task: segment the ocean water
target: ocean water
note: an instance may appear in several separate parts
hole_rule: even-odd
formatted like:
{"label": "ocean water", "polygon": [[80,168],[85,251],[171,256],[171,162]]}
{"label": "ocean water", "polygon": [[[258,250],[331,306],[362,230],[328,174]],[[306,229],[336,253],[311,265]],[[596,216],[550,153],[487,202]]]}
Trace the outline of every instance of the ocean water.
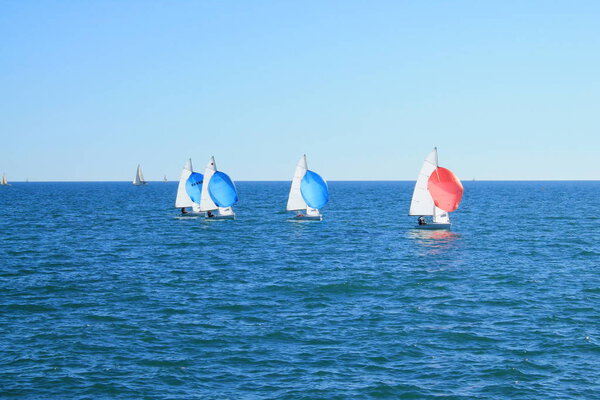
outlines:
{"label": "ocean water", "polygon": [[126,183],[18,183],[0,189],[0,399],[548,399],[600,399],[600,182],[466,182],[463,203],[453,215],[453,231],[423,232],[412,230],[416,218],[406,216],[413,182],[330,182],[331,199],[322,222],[288,222],[284,210],[289,182],[240,182],[236,221],[207,221],[195,218],[179,218],[173,206],[177,183],[152,183],[142,188]]}

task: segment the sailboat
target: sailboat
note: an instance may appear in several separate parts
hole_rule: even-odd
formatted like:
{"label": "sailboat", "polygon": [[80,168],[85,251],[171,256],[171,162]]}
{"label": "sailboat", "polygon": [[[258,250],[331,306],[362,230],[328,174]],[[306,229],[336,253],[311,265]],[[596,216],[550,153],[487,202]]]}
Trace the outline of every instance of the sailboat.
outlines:
{"label": "sailboat", "polygon": [[147,183],[144,179],[141,167],[142,166],[138,165],[136,174],[134,178],[132,183],[137,186],[144,185],[148,184]]}
{"label": "sailboat", "polygon": [[217,219],[234,219],[235,217],[232,207],[238,200],[238,194],[235,185],[227,174],[217,170],[214,157],[211,157],[206,167],[204,175],[204,181],[201,188],[200,211],[206,212],[206,218]]}
{"label": "sailboat", "polygon": [[[451,225],[449,215],[449,213],[457,209],[461,201],[464,189],[459,179],[449,170],[438,166],[438,155],[437,148],[434,148],[432,152],[426,157],[416,182],[411,202],[409,213],[410,216],[419,216],[419,224],[416,228],[423,229],[450,229]],[[432,216],[432,222],[426,222],[424,216]]]}
{"label": "sailboat", "polygon": [[286,207],[287,211],[297,211],[294,219],[307,220],[322,220],[322,216],[319,210],[326,205],[329,199],[329,195],[327,183],[321,176],[314,172],[309,170],[307,166],[306,155],[303,155],[297,163],[289,194],[287,205]]}
{"label": "sailboat", "polygon": [[200,203],[203,180],[203,175],[199,173],[193,172],[192,162],[190,158],[184,166],[180,178],[175,203],[175,208],[184,208],[191,207],[193,211],[192,215],[198,215],[200,212]]}
{"label": "sailboat", "polygon": [[10,186],[10,184],[9,184],[5,174],[4,173],[1,181],[0,184],[2,186]]}
{"label": "sailboat", "polygon": [[163,183],[167,183],[168,181],[166,175],[165,175],[163,179]]}

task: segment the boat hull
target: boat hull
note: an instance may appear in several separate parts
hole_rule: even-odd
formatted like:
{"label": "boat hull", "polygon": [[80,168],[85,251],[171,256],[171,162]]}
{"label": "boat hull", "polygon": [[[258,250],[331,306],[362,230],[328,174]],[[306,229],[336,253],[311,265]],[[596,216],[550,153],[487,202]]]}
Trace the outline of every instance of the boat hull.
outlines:
{"label": "boat hull", "polygon": [[451,223],[426,223],[428,224],[421,225],[417,225],[416,224],[415,229],[426,230],[450,230],[451,228]]}

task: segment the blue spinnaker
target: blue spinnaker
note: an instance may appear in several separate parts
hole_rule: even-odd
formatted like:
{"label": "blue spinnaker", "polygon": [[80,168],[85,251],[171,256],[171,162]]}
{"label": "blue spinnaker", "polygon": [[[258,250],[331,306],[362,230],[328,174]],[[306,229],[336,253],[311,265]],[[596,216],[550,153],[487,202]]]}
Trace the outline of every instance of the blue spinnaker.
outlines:
{"label": "blue spinnaker", "polygon": [[200,202],[201,194],[203,179],[203,175],[199,173],[192,173],[188,178],[185,184],[185,188],[186,192],[190,198],[193,202],[199,204]]}
{"label": "blue spinnaker", "polygon": [[308,206],[312,208],[319,209],[327,204],[329,197],[327,184],[320,175],[308,169],[301,182],[300,189],[302,197]]}
{"label": "blue spinnaker", "polygon": [[220,171],[216,171],[210,180],[208,190],[211,198],[216,205],[220,207],[230,207],[238,201],[238,195],[234,184],[231,180],[228,175]]}

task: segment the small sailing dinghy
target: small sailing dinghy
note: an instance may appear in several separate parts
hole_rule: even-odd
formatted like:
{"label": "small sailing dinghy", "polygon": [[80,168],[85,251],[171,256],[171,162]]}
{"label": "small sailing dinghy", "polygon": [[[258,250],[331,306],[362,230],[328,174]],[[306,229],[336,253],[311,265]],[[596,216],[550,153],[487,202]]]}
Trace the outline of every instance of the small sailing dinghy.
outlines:
{"label": "small sailing dinghy", "polygon": [[190,158],[183,168],[179,182],[175,204],[176,208],[184,209],[190,207],[192,208],[192,212],[181,213],[185,215],[197,216],[201,213],[200,208],[200,203],[203,180],[203,175],[199,173],[193,172],[192,162]]}
{"label": "small sailing dinghy", "polygon": [[163,179],[163,183],[167,183],[168,181],[167,176],[166,178],[166,174]]}
{"label": "small sailing dinghy", "polygon": [[5,174],[4,173],[1,181],[0,184],[2,186],[11,186],[8,182],[8,181]]}
{"label": "small sailing dinghy", "polygon": [[132,183],[137,186],[144,185],[148,184],[147,183],[144,179],[141,167],[142,166],[138,165],[136,174],[134,178]]}
{"label": "small sailing dinghy", "polygon": [[309,170],[307,166],[306,155],[303,155],[297,163],[289,194],[287,205],[286,207],[287,211],[296,211],[296,215],[292,219],[301,220],[322,220],[322,216],[319,210],[325,206],[329,199],[329,195],[327,183],[321,176],[314,172]]}
{"label": "small sailing dinghy", "polygon": [[[419,223],[415,228],[422,229],[450,229],[451,225],[449,215],[449,213],[457,209],[461,201],[464,189],[459,179],[449,170],[438,166],[438,157],[437,148],[434,148],[432,152],[428,155],[423,164],[416,182],[411,202],[409,216],[419,216]],[[424,217],[431,216],[433,221],[427,222]]]}
{"label": "small sailing dinghy", "polygon": [[217,170],[214,157],[211,157],[206,167],[204,175],[204,181],[202,185],[199,210],[206,213],[206,219],[234,219],[235,217],[232,207],[238,200],[238,194],[235,185],[227,174]]}

